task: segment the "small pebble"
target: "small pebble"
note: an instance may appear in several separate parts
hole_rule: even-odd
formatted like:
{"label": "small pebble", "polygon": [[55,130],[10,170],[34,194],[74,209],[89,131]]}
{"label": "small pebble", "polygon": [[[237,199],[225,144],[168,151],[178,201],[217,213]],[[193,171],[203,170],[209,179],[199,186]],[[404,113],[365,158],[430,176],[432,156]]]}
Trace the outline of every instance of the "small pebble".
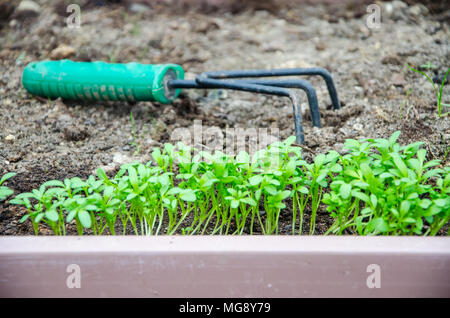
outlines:
{"label": "small pebble", "polygon": [[14,15],[19,18],[25,18],[30,17],[37,16],[40,14],[41,10],[40,6],[36,2],[27,0],[23,0],[16,9]]}
{"label": "small pebble", "polygon": [[68,58],[74,55],[75,53],[75,49],[69,46],[65,45],[61,45],[56,48],[50,53],[50,58],[56,60]]}
{"label": "small pebble", "polygon": [[358,131],[362,131],[363,129],[363,125],[359,123],[357,123],[353,125],[353,129],[357,130]]}
{"label": "small pebble", "polygon": [[113,154],[113,162],[118,164],[121,165],[132,162],[133,160],[134,159],[130,157],[125,154],[118,152],[117,152]]}
{"label": "small pebble", "polygon": [[88,121],[87,119],[84,123],[84,125],[88,126],[92,126],[96,125],[96,122],[94,120],[90,119]]}
{"label": "small pebble", "polygon": [[137,3],[132,3],[129,7],[129,11],[135,13],[141,14],[148,13],[151,11],[150,7],[146,6],[148,5]]}
{"label": "small pebble", "polygon": [[11,135],[7,135],[5,138],[5,141],[10,143],[15,142],[13,141],[17,138],[15,136],[10,134]]}

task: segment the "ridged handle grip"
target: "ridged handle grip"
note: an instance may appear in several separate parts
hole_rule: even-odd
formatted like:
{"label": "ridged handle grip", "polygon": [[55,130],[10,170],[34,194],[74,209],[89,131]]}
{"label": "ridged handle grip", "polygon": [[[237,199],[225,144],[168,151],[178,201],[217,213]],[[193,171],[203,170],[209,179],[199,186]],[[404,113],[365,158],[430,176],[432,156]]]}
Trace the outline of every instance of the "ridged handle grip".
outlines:
{"label": "ridged handle grip", "polygon": [[22,78],[23,85],[29,93],[43,97],[54,98],[62,97],[63,99],[80,100],[116,100],[139,101],[155,101],[166,104],[171,102],[179,95],[180,89],[171,89],[166,83],[172,79],[184,79],[184,72],[180,65],[172,64],[163,64],[153,65],[149,64],[129,63],[124,64],[100,62],[76,62],[68,60],[50,61],[32,62],[25,67]]}

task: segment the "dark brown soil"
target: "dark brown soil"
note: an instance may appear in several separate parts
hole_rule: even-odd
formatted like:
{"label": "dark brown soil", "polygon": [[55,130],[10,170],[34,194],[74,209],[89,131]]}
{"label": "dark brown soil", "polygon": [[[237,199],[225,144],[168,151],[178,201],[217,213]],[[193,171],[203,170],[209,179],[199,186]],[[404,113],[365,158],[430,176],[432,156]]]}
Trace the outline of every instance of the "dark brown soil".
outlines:
{"label": "dark brown soil", "polygon": [[[366,26],[366,3],[337,7],[322,5],[284,5],[279,8],[238,8],[231,13],[217,10],[172,9],[159,3],[142,11],[121,2],[99,6],[92,1],[82,9],[82,24],[80,29],[66,28],[65,1],[42,1],[37,16],[5,15],[0,25],[0,175],[13,170],[19,174],[4,185],[12,187],[16,194],[33,189],[48,180],[75,176],[86,177],[102,165],[111,175],[123,163],[136,159],[142,162],[148,162],[153,147],[157,147],[170,140],[171,134],[176,128],[192,126],[194,120],[202,120],[203,130],[215,126],[224,131],[227,127],[278,128],[282,139],[294,134],[291,105],[284,98],[221,90],[215,91],[187,90],[171,105],[146,102],[131,104],[123,102],[101,103],[50,101],[29,95],[21,85],[21,76],[24,66],[31,61],[49,59],[56,48],[64,44],[75,50],[68,58],[80,61],[101,60],[111,62],[178,63],[187,71],[188,79],[206,70],[302,67],[318,66],[327,68],[333,75],[343,107],[340,111],[332,111],[324,82],[317,78],[309,78],[318,93],[323,129],[313,128],[304,102],[305,158],[333,149],[341,151],[346,138],[387,137],[397,130],[401,130],[400,143],[424,141],[430,159],[442,159],[442,165],[449,165],[450,122],[448,117],[437,117],[436,97],[430,84],[424,77],[408,70],[406,63],[417,68],[429,62],[436,67],[425,71],[434,76],[445,74],[450,59],[449,42],[448,9],[436,6],[429,10],[421,5],[398,2],[382,2],[382,22],[380,30],[370,29]],[[0,235],[32,235],[30,223],[19,225],[18,221],[25,211],[4,201],[0,206]],[[331,220],[326,211],[319,211],[316,234],[324,233]],[[281,234],[288,234],[291,222],[288,210],[281,217]],[[139,150],[137,154],[130,120],[131,111]],[[444,102],[449,103],[449,84],[444,87]],[[309,213],[305,214],[304,233],[308,233]]]}

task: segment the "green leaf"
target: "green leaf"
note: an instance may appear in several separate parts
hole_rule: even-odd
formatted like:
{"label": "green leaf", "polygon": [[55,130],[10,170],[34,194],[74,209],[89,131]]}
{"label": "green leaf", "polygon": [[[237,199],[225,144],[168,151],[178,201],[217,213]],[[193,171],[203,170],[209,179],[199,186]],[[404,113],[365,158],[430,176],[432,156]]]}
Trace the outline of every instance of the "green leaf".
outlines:
{"label": "green leaf", "polygon": [[240,200],[242,202],[254,207],[255,206],[257,205],[255,201],[251,198],[244,198]]}
{"label": "green leaf", "polygon": [[109,198],[113,195],[114,189],[114,187],[110,186],[106,187],[105,186],[103,194],[105,198]]}
{"label": "green leaf", "polygon": [[166,143],[164,146],[164,153],[171,155],[172,154],[174,149],[174,145],[170,143]]}
{"label": "green leaf", "polygon": [[167,193],[169,195],[175,195],[181,193],[183,190],[182,189],[178,187],[173,187],[175,188],[171,188]]}
{"label": "green leaf", "polygon": [[13,190],[9,188],[4,186],[0,186],[0,200],[2,200],[9,196],[13,194],[14,192]]}
{"label": "green leaf", "polygon": [[88,211],[99,211],[99,209],[96,205],[92,204],[88,204],[90,205],[86,205],[85,208]]}
{"label": "green leaf", "polygon": [[264,190],[271,195],[276,195],[277,193],[277,191],[275,187],[271,185],[266,185],[265,187],[264,185]]}
{"label": "green leaf", "polygon": [[18,174],[14,172],[8,172],[10,173],[6,173],[5,176],[4,174],[0,180],[0,185],[2,185],[6,180],[15,176],[16,175]]}
{"label": "green leaf", "polygon": [[441,161],[439,160],[431,160],[424,164],[423,169],[427,169],[440,164]]}
{"label": "green leaf", "polygon": [[287,206],[283,203],[279,202],[278,201],[275,205],[276,208],[281,209],[285,209],[286,207]]}
{"label": "green leaf", "polygon": [[397,209],[395,208],[391,208],[391,213],[397,218],[398,218],[400,214],[399,213]]}
{"label": "green leaf", "polygon": [[298,191],[299,192],[306,195],[309,194],[309,189],[307,187],[303,186],[299,188]]}
{"label": "green leaf", "polygon": [[400,213],[403,215],[407,214],[409,210],[411,205],[410,201],[406,201],[408,200],[404,201],[403,201],[400,206]]}
{"label": "green leaf", "polygon": [[360,145],[360,144],[357,140],[351,139],[346,139],[345,142],[345,147],[346,149],[357,148],[359,149]]}
{"label": "green leaf", "polygon": [[142,164],[140,164],[137,171],[139,176],[142,178],[146,177],[147,173],[147,168]]}
{"label": "green leaf", "polygon": [[396,142],[399,137],[401,133],[401,131],[397,131],[393,133],[389,139],[389,142],[391,146]]}
{"label": "green leaf", "polygon": [[378,176],[378,178],[383,179],[390,178],[394,177],[394,175],[390,173],[385,172],[381,174]]}
{"label": "green leaf", "polygon": [[444,207],[446,205],[448,200],[446,199],[437,199],[433,201],[434,203],[435,204],[440,207]]}
{"label": "green leaf", "polygon": [[45,217],[51,221],[56,222],[57,222],[59,217],[58,213],[54,210],[52,210],[54,209],[50,210],[45,213]]}
{"label": "green leaf", "polygon": [[183,201],[192,202],[196,201],[195,191],[194,193],[194,191],[189,189],[190,190],[185,190],[181,193],[180,197]]}
{"label": "green leaf", "polygon": [[356,180],[355,180],[351,182],[351,185],[357,187],[358,187],[362,189],[367,189],[369,186],[369,184],[365,182]]}
{"label": "green leaf", "polygon": [[330,167],[330,171],[334,173],[338,173],[342,171],[342,167],[341,165],[336,163],[337,164],[335,164]]}
{"label": "green leaf", "polygon": [[176,177],[176,179],[181,179],[188,180],[194,176],[194,175],[190,173],[185,173],[187,174],[178,174]]}
{"label": "green leaf", "polygon": [[79,178],[77,177],[75,177],[70,180],[70,185],[72,189],[82,188],[86,186],[86,183]]}
{"label": "green leaf", "polygon": [[17,199],[17,197],[15,198],[10,200],[9,203],[9,204],[18,205],[25,205],[25,202],[21,199]]}
{"label": "green leaf", "polygon": [[373,210],[369,207],[364,208],[362,211],[361,209],[361,214],[363,217],[367,217],[372,214],[373,214]]}
{"label": "green leaf", "polygon": [[342,184],[340,188],[340,189],[339,193],[342,198],[345,199],[349,198],[351,193],[352,187],[350,184]]}
{"label": "green leaf", "polygon": [[128,173],[130,182],[133,187],[134,188],[138,187],[138,180],[136,170],[135,171],[134,167],[130,166],[129,168],[128,166]]}
{"label": "green leaf", "polygon": [[388,225],[383,218],[379,217],[371,220],[366,226],[366,231],[369,231],[367,232],[375,234],[387,232],[389,230],[389,226]]}
{"label": "green leaf", "polygon": [[257,175],[253,176],[248,179],[249,183],[253,186],[255,186],[261,183],[263,179],[264,178],[260,175]]}
{"label": "green leaf", "polygon": [[64,183],[59,180],[51,180],[49,181],[48,181],[42,184],[45,186],[48,187],[60,187],[64,188],[65,187]]}
{"label": "green leaf", "polygon": [[367,203],[368,201],[369,203],[369,197],[365,194],[356,190],[352,190],[351,192],[352,196],[357,198]]}
{"label": "green leaf", "polygon": [[77,214],[77,211],[75,210],[73,210],[69,212],[66,219],[66,222],[69,223],[72,221]]}
{"label": "green leaf", "polygon": [[[167,185],[164,185],[160,188],[159,192],[161,197],[163,197],[168,190],[170,186],[170,184],[165,184]],[[146,186],[144,183],[144,185],[140,187],[144,189],[141,190],[144,191]]]}
{"label": "green leaf", "polygon": [[30,215],[29,214],[25,214],[20,220],[19,223],[23,223],[24,222],[28,219]]}
{"label": "green leaf", "polygon": [[337,151],[333,150],[331,150],[327,153],[326,158],[326,162],[332,163],[340,157],[340,155]]}
{"label": "green leaf", "polygon": [[126,201],[130,201],[134,199],[138,194],[134,192],[131,193],[127,196]]}
{"label": "green leaf", "polygon": [[325,161],[326,157],[324,154],[321,154],[317,155],[314,159],[314,166],[317,168],[322,166]]}
{"label": "green leaf", "polygon": [[113,215],[115,210],[113,209],[115,208],[110,207],[108,208],[106,208],[105,211],[108,215]]}
{"label": "green leaf", "polygon": [[284,143],[286,146],[290,146],[292,144],[296,141],[296,137],[295,136],[291,136],[287,138],[284,142]]}
{"label": "green leaf", "polygon": [[399,154],[399,153],[394,152],[389,155],[393,158],[394,163],[396,166],[400,171],[403,176],[408,176],[408,170],[405,164],[401,158]]}
{"label": "green leaf", "polygon": [[370,200],[372,204],[373,207],[376,208],[378,202],[377,197],[373,194],[370,195]]}
{"label": "green leaf", "polygon": [[34,220],[35,223],[39,223],[42,219],[44,217],[44,213],[39,213]]}
{"label": "green leaf", "polygon": [[428,209],[432,202],[430,201],[432,200],[426,199],[422,199],[419,205],[421,208],[425,210],[426,209]]}
{"label": "green leaf", "polygon": [[279,200],[283,200],[290,196],[291,195],[291,191],[289,190],[285,190],[283,191],[278,193],[277,196]]}
{"label": "green leaf", "polygon": [[443,169],[433,169],[428,171],[423,175],[423,179],[427,180],[428,179],[435,176],[438,176],[445,171],[441,170]]}
{"label": "green leaf", "polygon": [[352,168],[347,168],[349,169],[345,169],[344,172],[345,175],[355,178],[360,178],[360,175]]}
{"label": "green leaf", "polygon": [[403,222],[408,223],[416,223],[416,220],[414,218],[408,217],[409,218],[405,218],[403,221]]}
{"label": "green leaf", "polygon": [[293,158],[290,159],[288,163],[287,163],[285,167],[286,171],[292,174],[294,173],[297,166],[297,160]]}
{"label": "green leaf", "polygon": [[356,228],[359,235],[363,235],[364,234],[363,231],[363,221],[362,223],[363,218],[362,216],[358,216],[355,221]]}
{"label": "green leaf", "polygon": [[106,174],[102,168],[98,168],[97,170],[97,174],[98,178],[102,180],[106,183],[110,183],[110,182]]}
{"label": "green leaf", "polygon": [[231,203],[230,207],[234,209],[238,208],[239,204],[239,201],[237,200],[232,200]]}
{"label": "green leaf", "polygon": [[168,186],[170,185],[170,181],[168,176],[167,174],[163,174],[159,176],[158,177],[158,182],[163,186]]}
{"label": "green leaf", "polygon": [[419,149],[417,152],[417,157],[420,162],[423,163],[426,157],[426,150],[424,149]]}
{"label": "green leaf", "polygon": [[280,182],[276,179],[269,179],[269,183],[273,185],[278,186],[280,185]]}
{"label": "green leaf", "polygon": [[77,216],[80,222],[84,228],[90,228],[92,224],[91,223],[91,219],[90,214],[86,211],[81,211],[79,212],[78,212]]}
{"label": "green leaf", "polygon": [[369,165],[370,164],[365,163],[361,163],[360,165],[360,169],[364,177],[369,177],[373,176],[373,172]]}
{"label": "green leaf", "polygon": [[241,151],[236,157],[236,162],[242,164],[248,164],[250,160],[250,158],[248,153],[244,151]]}
{"label": "green leaf", "polygon": [[408,201],[409,200],[413,200],[419,197],[419,196],[417,192],[414,192],[410,194],[407,196]]}
{"label": "green leaf", "polygon": [[319,184],[323,182],[322,181],[327,177],[327,174],[328,173],[324,172],[322,173],[317,177],[316,182],[317,183]]}
{"label": "green leaf", "polygon": [[413,169],[417,171],[421,169],[421,162],[419,160],[415,158],[412,158],[408,160],[408,163]]}
{"label": "green leaf", "polygon": [[428,210],[427,208],[426,214],[423,215],[427,216],[430,216],[438,214],[441,212],[442,212],[442,208],[437,205],[433,204],[435,205],[432,205]]}

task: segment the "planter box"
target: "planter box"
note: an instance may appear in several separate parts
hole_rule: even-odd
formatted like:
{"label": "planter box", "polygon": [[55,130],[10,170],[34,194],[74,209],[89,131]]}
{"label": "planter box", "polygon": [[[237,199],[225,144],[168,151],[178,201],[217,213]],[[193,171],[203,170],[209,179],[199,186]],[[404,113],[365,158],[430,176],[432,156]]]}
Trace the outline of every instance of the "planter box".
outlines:
{"label": "planter box", "polygon": [[392,237],[294,237],[290,236],[194,237],[170,236],[166,237],[105,236],[97,237],[0,237],[0,297],[201,297],[413,297],[450,297],[450,238]]}

